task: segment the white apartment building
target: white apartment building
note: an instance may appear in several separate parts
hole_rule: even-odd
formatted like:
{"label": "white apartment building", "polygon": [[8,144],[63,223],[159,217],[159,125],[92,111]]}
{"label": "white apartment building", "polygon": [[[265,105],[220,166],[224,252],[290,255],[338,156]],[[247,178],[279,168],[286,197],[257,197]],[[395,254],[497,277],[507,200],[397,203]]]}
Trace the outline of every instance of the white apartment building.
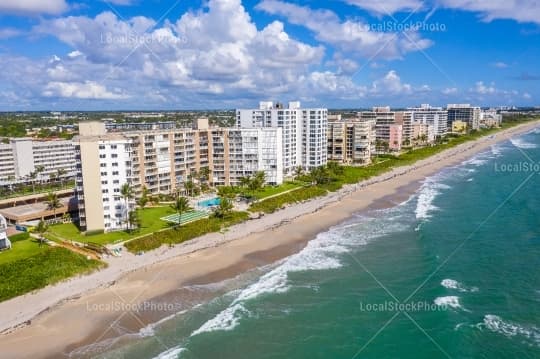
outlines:
{"label": "white apartment building", "polygon": [[327,164],[327,133],[328,113],[327,109],[321,108],[302,109],[300,102],[290,102],[286,109],[282,104],[270,102],[261,102],[258,109],[237,109],[236,114],[236,123],[238,128],[282,128],[283,170],[286,176],[292,175],[298,166],[308,170]]}
{"label": "white apartment building", "polygon": [[376,140],[379,141],[388,143],[390,140],[390,126],[396,123],[396,116],[395,112],[391,111],[390,107],[384,106],[386,107],[374,107],[372,111],[361,112],[360,117],[365,120],[375,120],[376,124]]}
{"label": "white apartment building", "polygon": [[448,111],[444,110],[440,107],[432,107],[428,104],[422,104],[421,107],[408,109],[412,114],[412,124],[422,124],[432,126],[434,133],[435,137],[444,137],[448,132]]}
{"label": "white apartment building", "polygon": [[75,174],[74,147],[72,141],[68,140],[57,140],[39,141],[28,138],[12,138],[9,144],[4,144],[0,145],[0,184],[6,185],[11,183],[24,181],[34,171],[42,166],[43,170],[39,175],[37,180],[44,181],[49,179],[52,174],[57,175],[60,169],[64,172],[64,179],[72,178]]}
{"label": "white apartment building", "polygon": [[121,187],[129,182],[135,196],[140,194],[144,185],[151,194],[168,194],[185,191],[184,184],[190,179],[198,181],[196,173],[200,172],[202,168],[208,168],[209,172],[208,184],[212,186],[229,185],[238,185],[242,177],[251,176],[260,171],[265,171],[265,179],[268,184],[280,185],[283,181],[282,128],[233,129],[221,128],[209,128],[207,119],[198,121],[194,129],[147,129],[139,130],[133,127],[128,131],[115,132],[107,131],[104,122],[86,122],[79,125],[80,136],[75,137],[77,169],[77,194],[79,202],[80,227],[86,231],[111,231],[125,228],[127,215],[135,206],[134,200],[129,203],[121,196]]}

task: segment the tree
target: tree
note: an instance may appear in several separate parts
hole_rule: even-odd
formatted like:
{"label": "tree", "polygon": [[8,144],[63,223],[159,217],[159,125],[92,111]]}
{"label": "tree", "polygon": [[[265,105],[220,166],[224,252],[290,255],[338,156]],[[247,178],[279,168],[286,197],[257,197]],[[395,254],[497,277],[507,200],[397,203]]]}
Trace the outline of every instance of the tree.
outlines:
{"label": "tree", "polygon": [[[54,173],[50,173],[49,176],[49,183],[51,184],[55,182],[57,178],[57,175]],[[50,187],[52,187],[51,185]]]}
{"label": "tree", "polygon": [[32,192],[35,193],[35,183],[38,175],[36,171],[33,171],[28,174],[28,177],[32,185]]}
{"label": "tree", "polygon": [[218,197],[223,198],[221,197],[226,198],[231,200],[235,198],[237,193],[236,192],[234,187],[230,186],[220,186],[222,187],[218,187]]}
{"label": "tree", "polygon": [[62,204],[57,194],[53,192],[49,192],[47,196],[47,198],[45,202],[47,203],[48,210],[52,210],[54,218],[56,219],[56,210],[61,207],[62,207]]}
{"label": "tree", "polygon": [[143,185],[141,197],[138,199],[137,203],[142,210],[144,210],[145,206],[147,205],[149,201],[148,194],[148,190],[145,185],[144,187]]}
{"label": "tree", "polygon": [[234,207],[232,201],[229,199],[225,197],[220,197],[220,201],[219,205],[214,208],[213,213],[214,216],[222,219],[228,216],[232,211]]}
{"label": "tree", "polygon": [[130,211],[128,215],[128,219],[129,229],[130,231],[135,228],[139,228],[141,223],[140,224],[140,219],[137,211],[135,210],[131,211]]}
{"label": "tree", "polygon": [[64,185],[64,178],[67,173],[67,171],[66,170],[61,168],[62,169],[58,169],[56,174],[57,178],[60,182],[61,184],[62,189]]}
{"label": "tree", "polygon": [[294,171],[295,171],[295,178],[298,178],[303,175],[304,171],[303,167],[301,166],[297,166]]}
{"label": "tree", "polygon": [[210,171],[208,167],[202,167],[199,172],[198,174],[199,180],[201,183],[201,184],[205,183],[204,184],[208,182],[210,177]]}
{"label": "tree", "polygon": [[42,220],[40,220],[40,221],[36,227],[35,226],[35,230],[39,235],[39,246],[41,247],[44,242],[44,234],[48,231],[48,227],[46,223]]}
{"label": "tree", "polygon": [[41,177],[41,174],[45,171],[45,167],[43,165],[39,165],[35,167],[36,177]]}
{"label": "tree", "polygon": [[184,187],[188,195],[193,196],[195,189],[195,184],[191,179],[187,179],[189,180],[184,183]]}
{"label": "tree", "polygon": [[239,179],[240,185],[241,187],[246,188],[250,185],[251,181],[251,178],[248,176],[244,176]]}
{"label": "tree", "polygon": [[120,191],[121,195],[125,202],[125,219],[128,231],[129,229],[129,201],[134,198],[133,197],[133,191],[131,185],[128,183],[124,183],[126,184],[123,184]]}
{"label": "tree", "polygon": [[337,162],[331,161],[333,162],[328,162],[327,167],[327,169],[335,175],[338,176],[342,175],[344,172],[344,168]]}
{"label": "tree", "polygon": [[177,212],[178,216],[178,226],[181,226],[181,215],[186,212],[193,210],[194,209],[190,206],[189,201],[186,197],[180,196],[178,196],[175,201],[171,206],[171,208]]}
{"label": "tree", "polygon": [[330,180],[330,176],[328,172],[328,169],[324,166],[313,168],[310,173],[310,177],[311,179],[313,184],[317,185],[326,183]]}

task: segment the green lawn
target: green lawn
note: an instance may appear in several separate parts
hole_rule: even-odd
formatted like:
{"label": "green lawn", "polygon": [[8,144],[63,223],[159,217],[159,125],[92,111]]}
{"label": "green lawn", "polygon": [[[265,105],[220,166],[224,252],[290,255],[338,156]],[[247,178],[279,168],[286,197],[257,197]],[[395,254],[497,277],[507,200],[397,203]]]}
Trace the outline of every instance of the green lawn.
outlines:
{"label": "green lawn", "polygon": [[277,186],[267,186],[260,190],[255,192],[254,197],[259,200],[262,199],[279,194],[280,193],[292,190],[303,186],[303,183],[296,181],[289,181],[291,182],[286,182],[281,185]]}
{"label": "green lawn", "polygon": [[382,174],[395,168],[413,164],[418,161],[429,157],[448,149],[484,136],[495,134],[500,131],[521,124],[528,122],[526,121],[510,121],[503,124],[502,129],[489,129],[481,130],[465,135],[448,139],[445,143],[434,146],[411,150],[398,156],[388,155],[380,156],[374,159],[373,164],[362,167],[351,167],[343,166],[343,173],[339,174],[331,174],[332,179],[329,182],[312,187],[302,188],[295,191],[257,202],[250,207],[248,211],[255,212],[261,211],[268,213],[274,212],[287,204],[294,203],[323,195],[326,190],[331,192],[339,190],[345,184],[354,184]]}
{"label": "green lawn", "polygon": [[[8,262],[0,262],[0,302],[47,286],[76,275],[89,273],[106,265],[102,262],[94,260],[89,260],[80,254],[74,253],[64,248],[52,248],[44,245],[33,254],[24,258],[14,259]],[[25,251],[23,247],[18,249],[27,255],[33,251],[29,246]],[[7,253],[0,253],[1,257]],[[18,248],[13,248],[14,253]]]}
{"label": "green lawn", "polygon": [[12,243],[12,249],[0,252],[0,265],[12,262],[32,256],[40,253],[44,251],[49,247],[45,245],[39,248],[39,243],[34,239],[28,239],[19,241]]}
{"label": "green lawn", "polygon": [[244,212],[234,212],[223,219],[212,217],[207,218],[192,222],[170,230],[154,233],[144,237],[136,239],[125,244],[125,247],[132,253],[144,252],[158,248],[164,244],[172,245],[184,242],[212,232],[218,232],[222,229],[242,222],[248,219],[248,213]]}
{"label": "green lawn", "polygon": [[128,233],[124,231],[106,233],[87,236],[81,233],[76,225],[72,223],[50,226],[48,238],[53,240],[58,239],[74,240],[80,242],[91,242],[104,245],[123,241],[155,232],[171,226],[160,218],[176,213],[168,206],[164,207],[148,208],[142,210],[138,210],[141,222],[141,228],[133,233]]}

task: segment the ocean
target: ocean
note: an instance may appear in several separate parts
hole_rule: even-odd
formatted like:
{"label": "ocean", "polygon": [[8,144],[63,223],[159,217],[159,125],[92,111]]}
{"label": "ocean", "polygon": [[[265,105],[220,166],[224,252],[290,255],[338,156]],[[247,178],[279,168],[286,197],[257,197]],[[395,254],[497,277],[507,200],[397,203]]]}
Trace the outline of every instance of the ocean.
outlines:
{"label": "ocean", "polygon": [[196,305],[133,334],[80,349],[71,354],[75,357],[119,358],[379,358],[540,358],[540,141],[540,131],[536,130],[507,142],[501,143],[465,162],[426,179],[419,190],[409,199],[393,208],[360,213],[319,235],[300,252],[269,266],[257,269],[225,282],[193,287],[192,291],[218,293],[214,299]]}

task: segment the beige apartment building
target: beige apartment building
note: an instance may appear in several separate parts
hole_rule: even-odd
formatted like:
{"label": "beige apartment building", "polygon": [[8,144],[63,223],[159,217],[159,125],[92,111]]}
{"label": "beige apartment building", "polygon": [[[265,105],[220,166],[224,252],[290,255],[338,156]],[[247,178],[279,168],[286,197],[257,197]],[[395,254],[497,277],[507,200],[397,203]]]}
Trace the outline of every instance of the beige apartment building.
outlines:
{"label": "beige apartment building", "polygon": [[354,164],[361,165],[370,163],[372,154],[374,150],[376,134],[375,127],[375,119],[369,119],[361,118],[359,113],[356,118],[346,119],[342,119],[341,115],[328,115],[328,122],[327,136],[328,140],[328,161],[336,161],[345,164]]}
{"label": "beige apartment building", "polygon": [[227,128],[209,127],[207,119],[198,119],[192,128],[177,129],[173,126],[148,128],[141,130],[134,126],[128,130],[116,130],[100,122],[86,122],[79,125],[80,135],[74,139],[77,165],[77,191],[79,202],[80,223],[83,230],[90,231],[104,230],[109,231],[121,229],[129,212],[134,208],[134,203],[126,203],[120,192],[123,184],[130,183],[136,195],[141,193],[144,185],[151,194],[168,194],[185,191],[184,185],[189,179],[197,183],[201,169],[206,168],[210,171],[207,181],[209,186],[238,185],[242,177],[250,176],[259,171],[265,172],[267,184],[280,185],[283,181],[282,129],[278,128]]}

